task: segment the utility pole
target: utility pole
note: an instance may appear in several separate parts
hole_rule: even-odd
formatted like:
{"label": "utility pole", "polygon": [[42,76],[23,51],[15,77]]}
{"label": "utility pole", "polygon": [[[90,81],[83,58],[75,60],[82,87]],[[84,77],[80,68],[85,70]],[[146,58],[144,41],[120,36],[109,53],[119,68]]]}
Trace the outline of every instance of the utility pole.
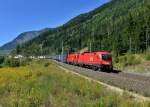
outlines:
{"label": "utility pole", "polygon": [[42,57],[43,51],[43,42],[40,46],[41,55]]}
{"label": "utility pole", "polygon": [[108,24],[107,28],[107,32],[108,38],[110,35],[110,27],[109,29],[110,24]]}
{"label": "utility pole", "polygon": [[129,40],[129,50],[131,54],[132,51],[132,39],[130,35]]}
{"label": "utility pole", "polygon": [[63,47],[64,44],[62,40],[62,52],[61,59],[63,62],[63,58],[64,50],[64,45]]}
{"label": "utility pole", "polygon": [[92,44],[90,40],[90,52],[92,52],[92,48],[91,50]]}
{"label": "utility pole", "polygon": [[146,49],[148,49],[149,45],[149,32],[150,28],[147,28],[146,31]]}

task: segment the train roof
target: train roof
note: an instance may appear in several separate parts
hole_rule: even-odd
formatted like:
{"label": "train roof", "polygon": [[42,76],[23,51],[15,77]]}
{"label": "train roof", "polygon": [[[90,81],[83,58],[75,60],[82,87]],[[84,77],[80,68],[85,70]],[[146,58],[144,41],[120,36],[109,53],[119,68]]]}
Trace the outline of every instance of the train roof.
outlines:
{"label": "train roof", "polygon": [[110,52],[95,52],[98,54],[110,54]]}
{"label": "train roof", "polygon": [[83,53],[74,53],[68,55],[72,55],[85,54],[110,54],[110,52],[87,52]]}

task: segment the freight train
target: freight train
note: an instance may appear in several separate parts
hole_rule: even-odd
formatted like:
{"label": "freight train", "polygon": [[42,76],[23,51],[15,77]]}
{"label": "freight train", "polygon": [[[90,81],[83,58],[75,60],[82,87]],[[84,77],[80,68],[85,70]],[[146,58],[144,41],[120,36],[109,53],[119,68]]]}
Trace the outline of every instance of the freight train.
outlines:
{"label": "freight train", "polygon": [[92,53],[88,52],[84,52],[86,53],[82,53],[66,54],[53,56],[52,59],[56,59],[55,60],[69,64],[71,64],[77,66],[85,67],[100,71],[111,71],[113,70],[112,57],[110,53],[108,52],[94,52]]}

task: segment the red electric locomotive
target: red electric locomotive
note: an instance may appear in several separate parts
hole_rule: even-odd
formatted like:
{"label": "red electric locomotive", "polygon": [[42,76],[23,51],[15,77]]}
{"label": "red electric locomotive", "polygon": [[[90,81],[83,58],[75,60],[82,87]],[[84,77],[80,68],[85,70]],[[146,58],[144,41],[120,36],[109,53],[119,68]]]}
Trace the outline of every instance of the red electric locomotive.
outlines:
{"label": "red electric locomotive", "polygon": [[67,63],[72,64],[77,64],[78,60],[78,58],[79,54],[77,53],[73,54],[69,54],[67,58]]}
{"label": "red electric locomotive", "polygon": [[93,69],[101,71],[105,70],[109,71],[113,70],[112,59],[112,57],[110,53],[108,52],[95,52],[93,53],[87,53],[77,54],[79,53],[75,54],[72,54],[68,55],[67,62],[78,65],[82,66],[86,67],[84,66],[91,68],[95,68]]}

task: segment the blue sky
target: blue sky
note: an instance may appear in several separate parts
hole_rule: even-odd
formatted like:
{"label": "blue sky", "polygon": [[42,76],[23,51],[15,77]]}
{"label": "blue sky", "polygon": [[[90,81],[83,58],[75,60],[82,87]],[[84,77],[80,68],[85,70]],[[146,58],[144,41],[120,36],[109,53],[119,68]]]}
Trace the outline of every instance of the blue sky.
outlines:
{"label": "blue sky", "polygon": [[0,0],[0,46],[7,42],[12,40],[13,39],[21,33],[25,31],[37,30],[42,29],[48,27],[52,28],[55,27],[59,26],[70,20],[72,18],[82,13],[84,13],[94,9],[105,3],[109,1],[110,0]]}

